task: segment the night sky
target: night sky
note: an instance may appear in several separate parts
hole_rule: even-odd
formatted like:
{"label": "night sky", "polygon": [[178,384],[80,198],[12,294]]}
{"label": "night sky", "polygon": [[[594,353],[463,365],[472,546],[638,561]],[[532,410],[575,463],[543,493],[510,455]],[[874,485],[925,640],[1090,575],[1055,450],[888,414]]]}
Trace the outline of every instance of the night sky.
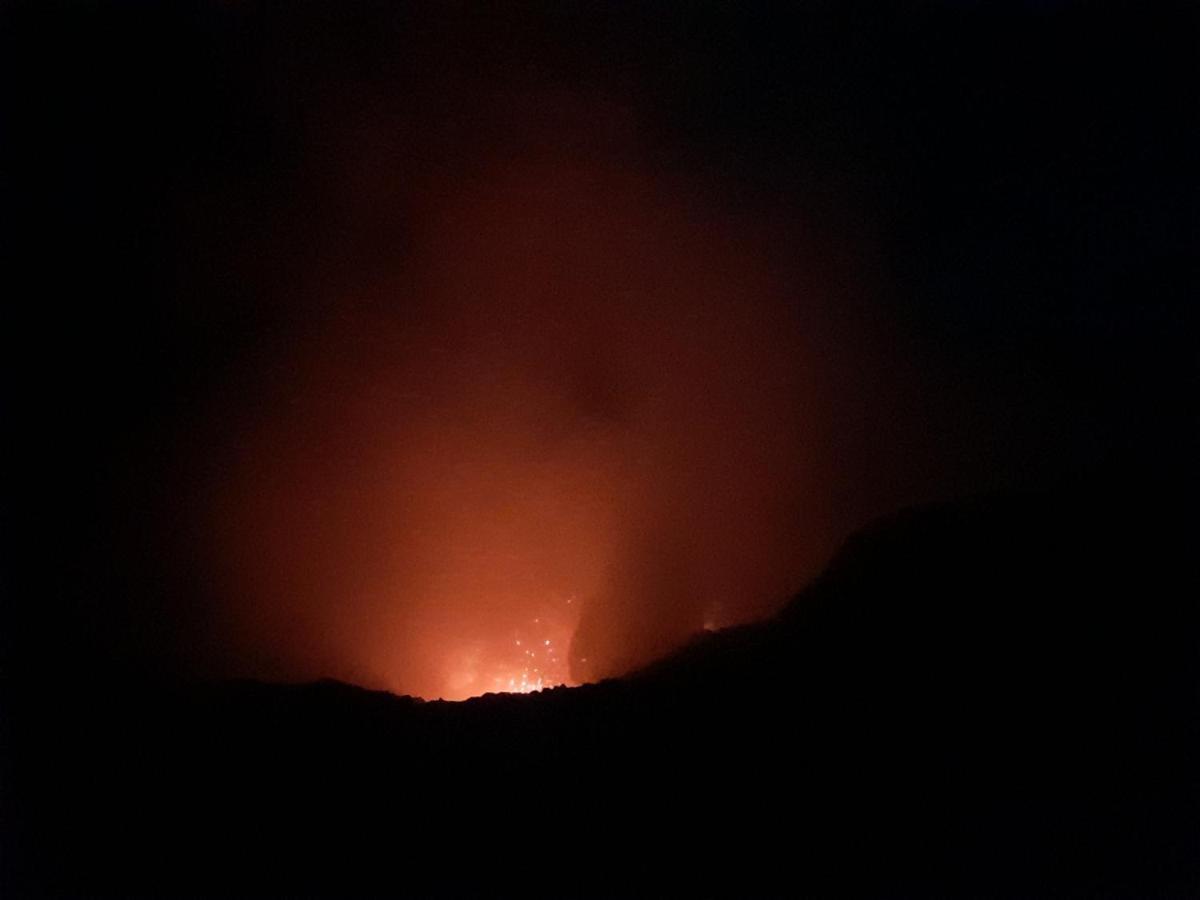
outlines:
{"label": "night sky", "polygon": [[340,679],[430,698],[598,679],[650,662],[699,631],[766,617],[816,574],[850,531],[906,504],[1080,478],[1167,482],[1195,459],[1196,20],[1192,4],[980,3],[675,4],[208,2],[3,4],[0,8],[0,215],[4,324],[4,650],[7,671],[70,683],[104,670],[180,678]]}

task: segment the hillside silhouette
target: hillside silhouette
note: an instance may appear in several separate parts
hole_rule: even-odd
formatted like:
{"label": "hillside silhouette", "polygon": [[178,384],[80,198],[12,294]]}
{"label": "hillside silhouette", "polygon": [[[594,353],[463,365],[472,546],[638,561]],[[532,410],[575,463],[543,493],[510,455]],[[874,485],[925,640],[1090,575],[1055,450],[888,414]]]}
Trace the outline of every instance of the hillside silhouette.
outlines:
{"label": "hillside silhouette", "polygon": [[491,695],[460,703],[426,702],[329,682],[290,686],[243,682],[185,686],[102,679],[24,713],[12,765],[21,775],[9,800],[9,894],[117,895],[682,896],[1195,896],[1200,890],[1196,594],[1188,521],[1179,498],[1090,485],[906,510],[853,536],[820,577],[770,621],[702,635],[671,656],[626,678],[525,696]]}

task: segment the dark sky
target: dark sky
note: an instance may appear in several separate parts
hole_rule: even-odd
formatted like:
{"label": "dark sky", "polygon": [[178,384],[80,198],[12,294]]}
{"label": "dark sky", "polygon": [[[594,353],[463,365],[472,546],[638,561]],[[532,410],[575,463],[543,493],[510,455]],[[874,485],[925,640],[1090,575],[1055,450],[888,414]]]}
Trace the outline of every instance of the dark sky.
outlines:
{"label": "dark sky", "polygon": [[1191,4],[971,3],[644,4],[209,3],[4,3],[0,8],[5,476],[5,653],[12,663],[71,678],[103,666],[184,675],[314,678],[327,675],[427,696],[463,696],[525,677],[580,680],[628,671],[700,629],[765,616],[812,576],[848,531],[902,504],[1087,475],[1133,480],[1190,465],[1194,449],[1197,16]]}

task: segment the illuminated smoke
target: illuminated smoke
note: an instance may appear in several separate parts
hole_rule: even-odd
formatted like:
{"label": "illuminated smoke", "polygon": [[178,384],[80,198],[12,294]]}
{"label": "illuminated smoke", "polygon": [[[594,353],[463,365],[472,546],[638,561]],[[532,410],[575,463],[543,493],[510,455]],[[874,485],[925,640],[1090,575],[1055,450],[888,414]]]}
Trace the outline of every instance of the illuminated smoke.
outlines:
{"label": "illuminated smoke", "polygon": [[206,470],[200,539],[216,597],[209,640],[220,646],[220,672],[287,678],[333,676],[423,696],[451,698],[618,675],[667,651],[698,631],[765,615],[811,573],[838,530],[828,513],[833,465],[824,451],[846,373],[871,377],[857,346],[847,283],[829,285],[838,266],[805,236],[809,223],[783,221],[736,204],[718,183],[645,163],[638,130],[620,109],[555,95],[498,100],[482,127],[489,138],[430,163],[438,132],[415,152],[403,126],[347,127],[313,172],[345,227],[324,229],[324,253],[303,261],[279,306],[278,331],[245,356],[196,444]]}

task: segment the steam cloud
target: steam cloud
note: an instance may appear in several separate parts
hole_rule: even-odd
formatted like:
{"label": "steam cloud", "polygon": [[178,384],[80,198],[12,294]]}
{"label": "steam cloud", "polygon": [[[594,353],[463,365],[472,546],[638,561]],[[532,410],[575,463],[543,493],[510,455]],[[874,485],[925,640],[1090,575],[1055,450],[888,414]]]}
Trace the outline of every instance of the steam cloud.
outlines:
{"label": "steam cloud", "polygon": [[745,205],[719,180],[656,162],[632,112],[598,99],[545,91],[501,95],[475,89],[467,98],[471,132],[424,112],[412,118],[328,111],[333,127],[302,175],[322,221],[288,226],[316,247],[275,280],[272,330],[241,356],[195,440],[201,515],[195,530],[205,572],[216,572],[208,635],[220,673],[290,678],[333,676],[428,697],[461,697],[505,687],[515,678],[581,681],[619,674],[651,660],[702,629],[765,616],[811,574],[847,524],[831,512],[871,477],[844,434],[896,416],[908,391],[894,363],[870,355],[869,327],[854,313],[857,285],[818,226]]}

